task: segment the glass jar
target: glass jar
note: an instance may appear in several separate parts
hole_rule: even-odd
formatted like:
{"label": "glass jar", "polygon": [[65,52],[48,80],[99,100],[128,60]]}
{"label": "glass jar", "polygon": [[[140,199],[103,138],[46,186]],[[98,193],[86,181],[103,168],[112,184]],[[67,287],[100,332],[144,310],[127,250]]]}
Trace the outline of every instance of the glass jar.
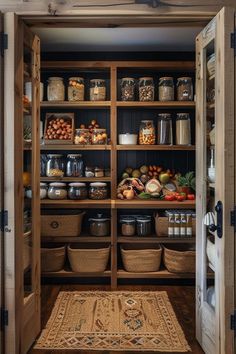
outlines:
{"label": "glass jar", "polygon": [[90,145],[91,143],[91,135],[89,131],[89,129],[75,129],[75,134],[74,143],[80,145]]}
{"label": "glass jar", "polygon": [[101,214],[96,214],[98,215],[94,217],[89,219],[90,227],[90,234],[93,236],[108,236],[110,233],[110,218],[106,217],[102,217],[104,216]]}
{"label": "glass jar", "polygon": [[154,82],[152,77],[141,77],[143,78],[139,78],[139,101],[154,101]]}
{"label": "glass jar", "polygon": [[68,194],[68,198],[74,200],[82,200],[87,199],[88,195],[87,188],[85,183],[70,183],[69,185]]}
{"label": "glass jar", "polygon": [[49,177],[62,177],[64,176],[64,172],[63,155],[57,154],[51,154],[47,156],[48,158],[46,166],[46,176]]}
{"label": "glass jar", "polygon": [[135,231],[136,221],[134,217],[122,217],[120,218],[121,228],[121,234],[124,236],[131,236],[135,235]]}
{"label": "glass jar", "polygon": [[208,164],[208,178],[209,182],[214,183],[215,183],[215,147],[213,146],[210,147],[210,152]]}
{"label": "glass jar", "polygon": [[106,89],[105,80],[101,79],[94,79],[90,80],[90,101],[104,101],[106,98]]}
{"label": "glass jar", "polygon": [[69,154],[71,155],[67,155],[66,175],[66,176],[71,177],[83,177],[84,168],[84,164],[82,159],[82,155],[80,154]]}
{"label": "glass jar", "polygon": [[71,77],[70,79],[69,77],[68,94],[68,101],[84,101],[84,94],[85,88],[84,83],[84,79],[80,77]]}
{"label": "glass jar", "polygon": [[54,182],[49,184],[48,193],[48,198],[51,199],[56,200],[67,199],[67,194],[66,183],[62,183]]}
{"label": "glass jar", "polygon": [[179,113],[177,114],[176,125],[176,145],[191,145],[191,130],[190,117],[188,113]]}
{"label": "glass jar", "polygon": [[135,79],[133,78],[122,78],[121,81],[121,100],[124,101],[134,101],[135,99]]}
{"label": "glass jar", "polygon": [[177,79],[177,100],[180,101],[192,101],[193,99],[193,86],[191,77],[181,77]]}
{"label": "glass jar", "polygon": [[174,99],[174,86],[173,77],[161,77],[159,80],[159,101],[173,101]]}
{"label": "glass jar", "polygon": [[155,143],[155,129],[154,124],[152,120],[142,120],[140,125],[139,132],[139,144],[142,145],[154,145]]}
{"label": "glass jar", "polygon": [[90,183],[89,190],[89,198],[94,200],[98,200],[105,199],[108,197],[108,192],[107,183],[99,182],[92,182],[94,183]]}
{"label": "glass jar", "polygon": [[103,145],[107,143],[107,136],[106,129],[93,129],[91,139],[92,145]]}
{"label": "glass jar", "polygon": [[85,177],[92,178],[90,177],[95,177],[95,175],[94,168],[89,166],[86,166],[85,171]]}
{"label": "glass jar", "polygon": [[63,82],[63,78],[59,77],[49,77],[48,80],[47,93],[47,97],[48,101],[65,101],[65,87]]}
{"label": "glass jar", "polygon": [[151,232],[151,222],[150,218],[142,217],[138,218],[136,220],[137,235],[140,236],[150,236]]}
{"label": "glass jar", "polygon": [[40,199],[44,199],[48,197],[47,196],[48,187],[47,183],[40,183]]}
{"label": "glass jar", "polygon": [[158,114],[158,119],[157,138],[157,144],[172,145],[173,143],[172,123],[172,121],[171,114],[163,113],[165,114]]}
{"label": "glass jar", "polygon": [[104,177],[104,169],[99,167],[95,167],[94,171],[95,173],[95,177]]}

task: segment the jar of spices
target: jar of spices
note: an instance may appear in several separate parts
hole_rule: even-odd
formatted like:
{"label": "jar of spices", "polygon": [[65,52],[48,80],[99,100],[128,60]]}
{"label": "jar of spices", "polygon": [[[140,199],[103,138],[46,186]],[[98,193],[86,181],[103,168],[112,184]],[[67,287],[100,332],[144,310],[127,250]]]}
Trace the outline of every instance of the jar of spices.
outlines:
{"label": "jar of spices", "polygon": [[104,169],[99,167],[95,167],[94,172],[95,170],[95,177],[104,177]]}
{"label": "jar of spices", "polygon": [[177,79],[177,100],[180,101],[192,101],[193,99],[193,86],[191,77],[181,77]]}
{"label": "jar of spices", "polygon": [[135,229],[136,221],[134,217],[122,217],[120,218],[121,228],[121,234],[124,236],[131,236],[135,235]]}
{"label": "jar of spices", "polygon": [[66,175],[66,176],[71,177],[83,177],[84,165],[81,154],[69,154],[71,155],[67,155]]}
{"label": "jar of spices", "polygon": [[105,217],[101,214],[96,214],[98,215],[94,217],[89,219],[90,227],[90,234],[93,236],[108,236],[110,233],[110,218],[106,217]]}
{"label": "jar of spices", "polygon": [[143,217],[139,217],[136,219],[137,235],[140,236],[150,236],[151,232],[151,222],[150,218],[146,218],[144,215]]}
{"label": "jar of spices", "polygon": [[49,77],[48,81],[47,92],[47,97],[48,101],[64,101],[65,99],[65,88],[62,77]]}
{"label": "jar of spices", "polygon": [[95,177],[95,175],[94,168],[89,166],[86,166],[85,171],[85,177],[92,178],[90,177]]}
{"label": "jar of spices", "polygon": [[64,176],[64,172],[63,155],[59,154],[51,154],[47,156],[48,158],[46,165],[46,176],[49,177],[62,177]]}
{"label": "jar of spices", "polygon": [[108,192],[107,183],[99,182],[92,182],[94,183],[90,183],[89,192],[89,198],[94,200],[98,200],[105,199],[108,197]]}
{"label": "jar of spices", "polygon": [[91,139],[92,145],[98,145],[96,144],[101,145],[99,144],[103,145],[107,143],[107,136],[106,129],[93,129]]}
{"label": "jar of spices", "polygon": [[101,79],[94,79],[90,80],[90,101],[104,101],[106,98],[106,89],[105,80]]}
{"label": "jar of spices", "polygon": [[89,129],[75,129],[75,132],[74,143],[80,145],[90,145],[91,143],[91,135],[89,131]]}
{"label": "jar of spices", "polygon": [[133,78],[122,78],[121,81],[121,100],[124,101],[134,101],[135,99],[135,79]]}
{"label": "jar of spices", "polygon": [[154,124],[152,120],[142,120],[140,125],[139,132],[139,144],[142,145],[154,145],[155,143],[155,129]]}
{"label": "jar of spices", "polygon": [[67,194],[66,183],[62,183],[54,182],[49,184],[48,193],[48,198],[54,200],[60,200],[65,199],[67,198]]}
{"label": "jar of spices", "polygon": [[176,125],[176,145],[191,145],[191,130],[190,117],[188,113],[179,113],[177,114]]}
{"label": "jar of spices", "polygon": [[68,198],[74,200],[83,200],[87,198],[88,196],[87,188],[85,183],[70,183],[69,185],[68,194]]}
{"label": "jar of spices", "polygon": [[158,119],[157,138],[157,144],[172,145],[173,143],[172,123],[172,121],[171,114],[165,113],[161,114],[158,114]]}
{"label": "jar of spices", "polygon": [[173,101],[174,99],[174,86],[173,77],[161,77],[159,80],[159,100],[162,101]]}
{"label": "jar of spices", "polygon": [[141,77],[143,78],[139,78],[139,101],[154,101],[154,82],[152,77]]}
{"label": "jar of spices", "polygon": [[84,94],[85,88],[84,83],[84,79],[80,77],[71,77],[70,79],[69,77],[68,94],[68,100],[71,101],[84,101]]}

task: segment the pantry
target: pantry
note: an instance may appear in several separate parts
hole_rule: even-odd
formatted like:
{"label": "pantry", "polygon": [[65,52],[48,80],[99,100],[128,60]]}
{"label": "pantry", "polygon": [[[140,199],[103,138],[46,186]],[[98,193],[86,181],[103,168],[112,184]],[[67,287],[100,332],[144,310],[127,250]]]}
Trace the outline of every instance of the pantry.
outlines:
{"label": "pantry", "polygon": [[[112,54],[111,59],[99,60],[96,56],[80,59],[69,57],[63,47],[60,54],[44,53],[40,48],[40,24],[34,25],[35,18],[22,18],[10,13],[4,14],[4,30],[8,35],[8,48],[4,54],[4,210],[8,211],[9,220],[4,229],[5,306],[13,310],[8,312],[9,323],[5,330],[6,340],[6,354],[26,353],[40,332],[40,282],[79,282],[109,284],[112,291],[125,282],[138,284],[145,279],[150,284],[196,281],[196,336],[205,353],[234,354],[234,333],[230,326],[235,306],[235,237],[233,223],[235,208],[235,56],[230,40],[235,27],[234,11],[224,7],[202,30],[196,39],[196,56],[176,54],[177,60],[171,52],[159,61],[157,53],[154,59],[126,59],[126,52]],[[64,27],[58,18],[57,28]]]}

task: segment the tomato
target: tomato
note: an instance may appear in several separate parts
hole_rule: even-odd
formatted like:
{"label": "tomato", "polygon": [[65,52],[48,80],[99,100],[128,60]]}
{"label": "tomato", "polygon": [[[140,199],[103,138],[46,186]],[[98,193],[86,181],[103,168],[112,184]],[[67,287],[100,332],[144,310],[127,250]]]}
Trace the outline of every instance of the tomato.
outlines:
{"label": "tomato", "polygon": [[179,195],[184,197],[184,200],[186,200],[186,193],[182,192],[180,193],[179,194]]}
{"label": "tomato", "polygon": [[193,194],[188,194],[187,197],[188,200],[195,200],[195,195]]}
{"label": "tomato", "polygon": [[185,197],[181,195],[180,195],[176,197],[177,201],[184,201],[185,199]]}
{"label": "tomato", "polygon": [[175,196],[173,195],[165,195],[165,200],[168,201],[174,201],[175,200]]}

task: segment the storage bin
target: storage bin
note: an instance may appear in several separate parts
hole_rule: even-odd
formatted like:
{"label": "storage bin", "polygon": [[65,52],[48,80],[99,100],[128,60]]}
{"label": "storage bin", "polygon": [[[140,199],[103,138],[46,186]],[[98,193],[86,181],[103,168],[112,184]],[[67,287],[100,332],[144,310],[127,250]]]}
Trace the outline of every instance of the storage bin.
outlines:
{"label": "storage bin", "polygon": [[147,246],[137,244],[135,245],[131,245],[127,244],[121,246],[121,253],[123,265],[125,270],[129,272],[154,272],[159,270],[161,262],[162,249],[161,245],[150,245],[152,246],[146,245]]}
{"label": "storage bin", "polygon": [[68,236],[70,237],[75,236],[79,236],[81,232],[82,221],[84,216],[85,212],[81,212],[74,215],[41,215],[41,235],[43,236],[47,236],[51,237],[56,236],[56,237],[61,236],[63,237]]}
{"label": "storage bin", "polygon": [[66,252],[66,248],[65,246],[57,247],[53,246],[55,247],[45,248],[41,248],[41,268],[42,272],[56,272],[62,270],[64,267]]}
{"label": "storage bin", "polygon": [[72,271],[77,272],[105,272],[109,258],[110,252],[110,247],[102,248],[96,247],[96,245],[90,246],[92,248],[83,248],[83,245],[78,245],[74,244],[68,246],[68,256],[70,264]]}
{"label": "storage bin", "polygon": [[[166,217],[161,217],[157,214],[156,216],[155,214],[155,227],[156,235],[159,237],[168,237],[168,218]],[[196,219],[194,218],[192,218],[192,235],[195,236],[196,234]],[[187,239],[187,236],[186,237]]]}
{"label": "storage bin", "polygon": [[29,232],[24,233],[24,238],[23,255],[23,269],[25,270],[30,266],[31,262],[31,254],[32,250],[31,243],[31,239],[32,235],[31,231],[27,231]]}
{"label": "storage bin", "polygon": [[194,273],[195,271],[195,262],[196,254],[195,250],[193,250],[191,245],[181,245],[175,244],[173,245],[168,245],[168,249],[166,246],[163,246],[164,252],[164,264],[168,271],[174,273]]}

